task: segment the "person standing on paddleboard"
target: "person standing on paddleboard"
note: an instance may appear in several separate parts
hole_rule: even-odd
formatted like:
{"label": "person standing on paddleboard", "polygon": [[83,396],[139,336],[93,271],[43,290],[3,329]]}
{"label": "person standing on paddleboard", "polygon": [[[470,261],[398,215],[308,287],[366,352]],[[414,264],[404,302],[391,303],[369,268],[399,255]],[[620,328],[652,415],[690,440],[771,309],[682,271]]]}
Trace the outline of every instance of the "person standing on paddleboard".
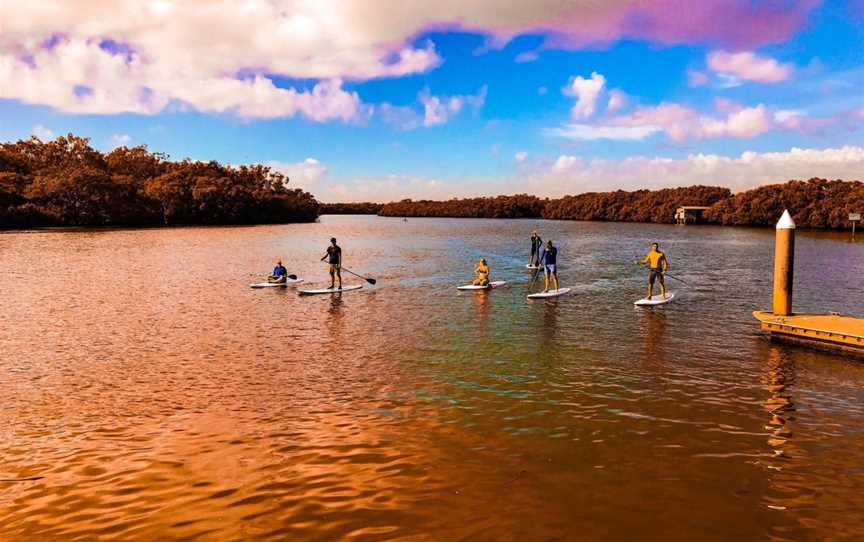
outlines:
{"label": "person standing on paddleboard", "polygon": [[321,261],[327,260],[329,264],[329,272],[331,279],[331,284],[328,289],[334,289],[336,277],[338,278],[339,288],[337,289],[342,289],[341,269],[342,259],[342,253],[341,249],[337,244],[336,238],[330,238],[331,246],[327,247],[325,255],[321,259]]}
{"label": "person standing on paddleboard", "polygon": [[539,261],[544,266],[544,271],[545,287],[543,292],[546,293],[549,291],[550,279],[551,278],[554,284],[554,290],[558,292],[559,288],[557,269],[557,248],[553,246],[552,240],[548,240]]}
{"label": "person standing on paddleboard", "polygon": [[282,264],[281,259],[274,268],[272,274],[268,278],[268,282],[273,283],[285,283],[287,280],[287,270]]}
{"label": "person standing on paddleboard", "polygon": [[531,243],[530,255],[529,260],[529,266],[534,267],[539,267],[540,252],[541,252],[543,245],[541,237],[538,234],[537,230],[534,230],[530,239]]}
{"label": "person standing on paddleboard", "polygon": [[659,280],[662,297],[666,298],[666,290],[664,276],[668,269],[669,265],[666,254],[659,250],[659,243],[654,242],[651,246],[651,249],[643,259],[637,263],[641,265],[649,265],[649,275],[648,294],[647,299],[651,299],[653,295],[655,281]]}

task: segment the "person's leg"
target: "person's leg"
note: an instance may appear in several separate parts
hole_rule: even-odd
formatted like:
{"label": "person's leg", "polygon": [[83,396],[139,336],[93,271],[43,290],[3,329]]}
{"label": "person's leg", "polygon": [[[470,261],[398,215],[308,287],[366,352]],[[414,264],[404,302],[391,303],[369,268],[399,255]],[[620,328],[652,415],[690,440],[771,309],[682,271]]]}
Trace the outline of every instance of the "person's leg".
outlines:
{"label": "person's leg", "polygon": [[335,266],[331,265],[330,268],[329,272],[331,280],[331,284],[328,288],[333,289],[335,285],[335,275],[336,273]]}
{"label": "person's leg", "polygon": [[661,290],[661,294],[664,299],[666,296],[666,289],[664,276],[661,272],[661,274],[658,274],[659,282]]}
{"label": "person's leg", "polygon": [[653,291],[655,279],[655,275],[656,275],[654,271],[650,271],[649,273],[649,277],[648,292],[647,299],[650,299],[653,295]]}
{"label": "person's leg", "polygon": [[339,285],[339,289],[343,289],[342,288],[341,267],[341,266],[336,268],[336,273],[338,280]]}
{"label": "person's leg", "polygon": [[549,288],[549,284],[550,272],[547,267],[544,271],[544,282],[545,284],[544,293],[548,292]]}

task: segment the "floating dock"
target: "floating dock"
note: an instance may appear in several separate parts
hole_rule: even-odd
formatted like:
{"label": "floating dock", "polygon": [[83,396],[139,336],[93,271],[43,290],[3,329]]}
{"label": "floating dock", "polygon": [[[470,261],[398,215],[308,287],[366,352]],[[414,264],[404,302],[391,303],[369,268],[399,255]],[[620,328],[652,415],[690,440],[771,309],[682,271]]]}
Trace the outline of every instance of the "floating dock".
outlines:
{"label": "floating dock", "polygon": [[776,225],[774,269],[774,282],[772,299],[773,311],[756,311],[752,314],[761,324],[761,329],[772,338],[814,347],[858,355],[864,355],[864,319],[841,316],[835,313],[825,314],[795,314],[792,309],[793,278],[796,224],[786,209]]}
{"label": "floating dock", "polygon": [[864,319],[848,317],[835,314],[796,314],[785,316],[780,316],[768,311],[754,311],[753,316],[761,322],[761,329],[772,338],[819,348],[845,352],[858,355],[864,356]]}

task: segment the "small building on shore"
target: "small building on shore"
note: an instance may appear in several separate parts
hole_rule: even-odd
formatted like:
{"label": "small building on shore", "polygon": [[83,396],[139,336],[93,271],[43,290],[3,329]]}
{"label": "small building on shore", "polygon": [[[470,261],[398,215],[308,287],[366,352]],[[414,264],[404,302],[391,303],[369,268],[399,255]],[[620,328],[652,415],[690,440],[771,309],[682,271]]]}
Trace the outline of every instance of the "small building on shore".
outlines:
{"label": "small building on shore", "polygon": [[682,225],[699,223],[704,221],[704,215],[711,207],[699,206],[682,206],[677,208],[675,216],[676,223]]}

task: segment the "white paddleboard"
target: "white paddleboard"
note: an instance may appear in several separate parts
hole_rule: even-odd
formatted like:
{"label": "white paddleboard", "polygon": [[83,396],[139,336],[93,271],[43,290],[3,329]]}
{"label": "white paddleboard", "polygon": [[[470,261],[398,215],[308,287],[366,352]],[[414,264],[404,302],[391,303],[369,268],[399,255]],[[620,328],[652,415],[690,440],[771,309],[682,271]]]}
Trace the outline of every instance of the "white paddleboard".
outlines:
{"label": "white paddleboard", "polygon": [[484,286],[474,285],[466,285],[457,287],[458,290],[484,290],[497,288],[502,286],[506,284],[506,281],[491,281],[488,285]]}
{"label": "white paddleboard", "polygon": [[530,294],[526,297],[529,299],[534,299],[551,298],[561,296],[566,294],[570,292],[572,288],[560,288],[557,290],[551,290],[547,292],[543,293],[543,292],[532,294]]}
{"label": "white paddleboard", "polygon": [[364,286],[357,284],[359,285],[352,285],[344,286],[340,289],[341,288],[327,288],[313,289],[303,290],[305,289],[298,290],[298,293],[302,295],[332,294],[361,289]]}
{"label": "white paddleboard", "polygon": [[634,302],[634,305],[639,306],[653,306],[665,304],[670,303],[674,297],[674,292],[667,292],[665,297],[659,294],[651,296],[651,298],[646,298],[640,299]]}
{"label": "white paddleboard", "polygon": [[528,269],[534,270],[539,269],[542,267],[538,265],[534,266],[536,265],[527,264],[526,267]]}
{"label": "white paddleboard", "polygon": [[287,279],[286,282],[280,283],[263,282],[261,283],[251,284],[250,287],[256,289],[265,288],[269,288],[286,287],[290,285],[298,284],[303,282],[303,279]]}

